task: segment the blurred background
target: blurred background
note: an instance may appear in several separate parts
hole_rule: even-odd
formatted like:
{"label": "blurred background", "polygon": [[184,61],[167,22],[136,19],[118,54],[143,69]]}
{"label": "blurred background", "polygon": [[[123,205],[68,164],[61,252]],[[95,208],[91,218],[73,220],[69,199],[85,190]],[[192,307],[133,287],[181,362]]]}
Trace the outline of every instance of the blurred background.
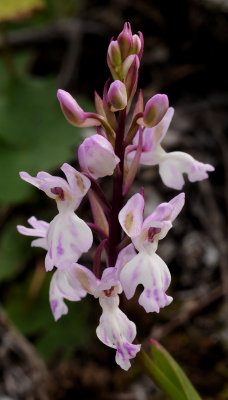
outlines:
{"label": "blurred background", "polygon": [[[164,141],[164,149],[185,151],[201,161],[216,166],[216,171],[210,175],[210,180],[192,184],[185,182],[186,205],[170,233],[159,245],[159,253],[169,266],[173,278],[169,292],[174,298],[173,303],[158,315],[144,313],[137,302],[137,296],[126,304],[127,314],[138,326],[138,339],[148,348],[148,338],[152,337],[160,341],[182,365],[205,400],[228,400],[228,261],[227,232],[228,191],[228,119],[227,115],[228,97],[227,61],[228,39],[228,0],[222,0],[103,0],[0,0],[0,292],[1,296],[0,317],[0,400],[53,400],[89,399],[135,400],[166,399],[146,376],[142,375],[136,364],[126,373],[114,364],[114,350],[105,347],[96,337],[95,331],[100,315],[99,305],[89,297],[78,303],[69,304],[70,313],[55,324],[49,307],[48,292],[51,274],[44,271],[44,250],[30,248],[30,238],[20,236],[14,227],[18,224],[26,225],[31,214],[50,222],[56,212],[55,204],[41,193],[19,179],[18,171],[25,170],[34,175],[41,169],[58,175],[62,162],[69,162],[77,168],[77,148],[85,132],[70,126],[63,116],[56,98],[56,89],[60,88],[70,91],[85,110],[93,110],[93,89],[101,93],[110,73],[106,64],[106,52],[111,36],[117,37],[125,21],[131,22],[133,32],[142,31],[145,39],[145,50],[140,70],[139,86],[147,99],[156,93],[166,93],[176,111],[171,127]],[[160,202],[169,200],[176,192],[164,186],[158,176],[156,168],[143,167],[140,171],[131,192],[145,187],[148,213]],[[86,201],[82,202],[78,214],[87,220],[91,219]],[[89,266],[93,256],[93,251],[79,260]],[[110,191],[109,181],[104,180],[104,190]]]}

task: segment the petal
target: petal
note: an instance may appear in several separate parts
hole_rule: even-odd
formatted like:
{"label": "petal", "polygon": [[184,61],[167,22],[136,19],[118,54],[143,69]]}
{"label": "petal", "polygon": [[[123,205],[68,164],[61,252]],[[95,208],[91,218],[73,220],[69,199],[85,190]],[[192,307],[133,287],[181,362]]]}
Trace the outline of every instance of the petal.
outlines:
{"label": "petal", "polygon": [[80,203],[81,199],[85,196],[89,189],[91,185],[91,184],[90,180],[67,163],[64,163],[61,168],[61,169],[65,174],[71,189],[72,197],[78,199],[78,202],[77,207]]}
{"label": "petal", "polygon": [[156,221],[163,221],[168,218],[173,208],[171,204],[169,203],[161,203],[161,204],[157,206],[153,212],[144,220],[143,227],[144,228],[151,226],[153,226],[153,222]]}
{"label": "petal", "polygon": [[58,268],[63,269],[69,267],[74,262],[76,262],[83,252],[87,252],[91,246],[93,239],[91,230],[85,222],[76,215],[72,211],[68,210],[68,211],[57,215],[50,224],[50,227],[48,233],[48,252],[46,256],[45,263],[46,270],[51,270],[55,266]]}
{"label": "petal", "polygon": [[171,277],[167,266],[161,258],[155,253],[151,255],[141,252],[124,267],[120,275],[120,281],[127,298],[132,298],[138,285],[141,284],[145,287],[139,298],[139,304],[143,306],[147,312],[159,312],[161,308],[169,304],[173,299],[165,293],[170,283]]}
{"label": "petal", "polygon": [[42,248],[46,250],[48,250],[48,248],[47,239],[45,238],[40,238],[33,240],[31,243],[31,247],[38,247]]}
{"label": "petal", "polygon": [[43,248],[47,250],[48,249],[47,238],[47,234],[49,227],[49,223],[46,222],[41,220],[37,220],[35,216],[28,218],[28,222],[32,227],[33,228],[28,228],[18,224],[17,228],[18,232],[24,235],[29,236],[36,236],[40,239],[36,239],[31,242],[31,246],[39,247]]}
{"label": "petal", "polygon": [[79,301],[86,296],[86,292],[77,279],[75,275],[75,265],[65,270],[57,270],[53,275],[50,286],[50,302],[52,310],[55,320],[59,319],[62,315],[67,313],[68,309],[63,300],[64,298],[73,301]]}
{"label": "petal", "polygon": [[50,285],[49,297],[51,309],[55,320],[56,321],[63,315],[67,314],[68,312],[68,308],[64,302],[63,300],[63,296],[59,293],[58,287],[56,281],[57,276],[56,275],[58,271],[57,271],[53,274]]}
{"label": "petal", "polygon": [[125,232],[129,237],[134,237],[140,234],[142,227],[143,217],[144,203],[144,199],[142,195],[138,193],[134,195],[130,198],[130,199],[122,209],[119,214],[119,221],[121,226]]}
{"label": "petal", "polygon": [[136,256],[136,252],[134,248],[133,244],[131,244],[129,245],[123,249],[122,249],[118,255],[115,267],[115,269],[116,267],[118,278],[120,273],[123,268],[132,258]]}
{"label": "petal", "polygon": [[116,360],[117,364],[121,366],[124,370],[128,370],[130,367],[130,362],[129,360],[135,357],[141,346],[132,344],[132,342],[136,335],[136,328],[134,323],[128,319],[126,315],[118,308],[119,300],[118,295],[114,297],[110,297],[100,298],[100,303],[103,310],[100,320],[99,326],[96,331],[98,337],[104,344],[117,350],[116,355]]}
{"label": "petal", "polygon": [[[161,142],[165,135],[168,129],[172,119],[174,113],[174,109],[171,107],[169,107],[166,113],[163,118],[155,127],[151,128],[145,128],[143,132],[143,145],[142,162],[143,160],[143,155],[149,152],[152,155],[156,148]],[[139,135],[137,134],[134,139],[133,143],[137,145],[139,140]],[[150,165],[149,163],[147,164]],[[149,162],[149,158],[148,161]]]}
{"label": "petal", "polygon": [[209,177],[207,171],[214,171],[214,167],[208,164],[204,164],[196,160],[188,154],[183,152],[172,152],[170,153],[165,153],[160,162],[159,167],[159,172],[163,183],[167,186],[179,190],[183,188],[184,182],[183,174],[186,173],[188,176],[190,182],[200,181]]}
{"label": "petal", "polygon": [[22,179],[27,182],[32,184],[33,185],[37,187],[39,187],[40,182],[36,177],[32,177],[31,175],[26,172],[23,171],[19,173],[19,174],[21,178]]}
{"label": "petal", "polygon": [[[106,268],[103,272],[101,280],[96,293],[95,292],[95,297],[99,297],[100,295],[104,297],[105,295],[105,290],[106,291],[110,291],[110,295],[118,294],[122,292],[122,288],[120,285],[116,268],[110,267],[111,268]],[[100,293],[104,292],[103,294]]]}
{"label": "petal", "polygon": [[82,287],[89,293],[93,295],[95,292],[98,286],[100,281],[95,276],[92,271],[91,271],[87,268],[79,264],[73,264],[73,265],[75,268],[75,274]]}
{"label": "petal", "polygon": [[173,207],[172,211],[169,217],[171,221],[176,220],[174,219],[178,216],[182,209],[184,205],[185,201],[185,193],[180,193],[180,194],[176,196],[171,200],[170,200],[169,204]]}

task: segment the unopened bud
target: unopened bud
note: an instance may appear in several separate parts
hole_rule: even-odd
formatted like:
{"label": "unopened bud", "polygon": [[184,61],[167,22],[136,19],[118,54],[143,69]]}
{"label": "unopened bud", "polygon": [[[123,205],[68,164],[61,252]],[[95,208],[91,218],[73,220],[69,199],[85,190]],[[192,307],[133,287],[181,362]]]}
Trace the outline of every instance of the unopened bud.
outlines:
{"label": "unopened bud", "polygon": [[100,123],[97,119],[89,117],[86,117],[88,113],[84,112],[82,108],[78,105],[77,101],[67,92],[63,90],[59,89],[57,92],[57,96],[60,103],[61,108],[65,117],[73,126],[80,127],[86,127],[100,125]]}
{"label": "unopened bud", "polygon": [[120,160],[115,154],[112,146],[108,140],[104,137],[97,134],[85,139],[78,149],[78,158],[80,165],[82,169],[90,174],[95,179],[103,177],[108,175],[112,175],[114,170],[116,166]]}
{"label": "unopened bud", "polygon": [[108,93],[108,99],[112,106],[111,109],[112,111],[116,111],[124,109],[127,105],[127,93],[126,88],[124,83],[118,80],[115,80],[110,86]]}
{"label": "unopened bud", "polygon": [[143,114],[143,118],[141,118],[137,121],[138,123],[147,127],[151,127],[155,126],[161,121],[168,109],[169,105],[168,97],[164,94],[158,94],[154,96],[146,103],[145,109]]}
{"label": "unopened bud", "polygon": [[123,61],[130,53],[131,48],[133,43],[132,36],[131,28],[129,23],[125,23],[122,31],[119,35],[117,39],[119,45],[122,58]]}
{"label": "unopened bud", "polygon": [[133,35],[132,40],[133,38],[132,50],[131,48],[131,53],[134,54],[138,55],[141,49],[141,41],[138,35],[134,34],[136,35]]}
{"label": "unopened bud", "polygon": [[133,63],[136,62],[137,68],[139,68],[139,60],[137,56],[138,55],[131,55],[127,57],[123,63],[122,68],[122,74],[124,78],[126,77],[129,70]]}
{"label": "unopened bud", "polygon": [[114,41],[112,40],[109,45],[108,50],[108,54],[111,62],[114,67],[119,66],[121,63],[121,54],[119,45],[117,41]]}

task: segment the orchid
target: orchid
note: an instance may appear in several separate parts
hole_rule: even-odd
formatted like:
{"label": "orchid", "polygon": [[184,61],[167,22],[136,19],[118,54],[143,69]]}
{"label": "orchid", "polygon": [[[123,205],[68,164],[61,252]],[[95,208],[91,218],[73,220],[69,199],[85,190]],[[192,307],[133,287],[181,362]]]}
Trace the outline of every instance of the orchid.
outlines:
{"label": "orchid", "polygon": [[[54,266],[61,269],[65,268],[73,262],[77,261],[83,252],[88,251],[92,244],[93,239],[91,231],[87,224],[74,213],[75,210],[79,205],[82,199],[89,189],[90,185],[90,180],[77,171],[66,162],[61,168],[66,175],[67,181],[60,177],[53,176],[45,172],[39,172],[35,178],[24,172],[20,173],[21,178],[42,190],[50,197],[56,200],[57,206],[59,212],[49,224],[44,223],[45,229],[41,226],[41,230],[36,221],[33,225],[36,229],[32,230],[18,225],[19,232],[28,235],[32,235],[45,238],[44,240],[32,242],[48,250],[45,260],[45,266],[47,271],[52,270]],[[28,220],[31,224],[32,219]]]}
{"label": "orchid", "polygon": [[119,213],[119,220],[123,229],[132,240],[135,247],[139,253],[127,263],[121,272],[120,277],[121,284],[128,299],[132,298],[138,285],[141,284],[145,287],[139,298],[139,304],[142,305],[147,312],[159,312],[160,308],[170,304],[172,300],[172,296],[167,296],[165,292],[170,285],[171,277],[168,267],[165,263],[156,253],[158,245],[158,241],[164,238],[172,226],[172,222],[180,212],[184,204],[184,192],[175,197],[168,203],[162,203],[143,221],[144,199],[141,194],[134,194]]}
{"label": "orchid", "polygon": [[[208,178],[208,172],[215,169],[209,164],[203,164],[184,152],[166,153],[161,144],[170,124],[174,110],[169,105],[168,97],[164,94],[157,94],[147,101],[144,108],[143,94],[140,90],[128,124],[128,119],[132,101],[137,89],[139,68],[143,50],[143,36],[141,32],[133,36],[129,22],[125,24],[123,30],[116,39],[112,39],[108,47],[107,62],[114,82],[106,82],[102,97],[95,91],[95,103],[96,113],[87,112],[81,109],[76,100],[66,91],[59,89],[57,94],[63,114],[72,125],[82,127],[96,127],[96,133],[85,139],[78,149],[78,157],[81,173],[65,162],[61,168],[67,179],[44,172],[39,172],[35,178],[25,172],[19,173],[22,179],[43,191],[49,197],[56,201],[58,213],[50,223],[31,217],[28,221],[32,228],[19,225],[17,230],[24,235],[38,237],[32,241],[32,246],[40,246],[46,250],[45,267],[48,272],[55,267],[50,286],[50,304],[55,321],[69,312],[66,301],[80,301],[88,294],[99,300],[102,311],[96,331],[98,338],[106,345],[116,350],[116,363],[125,370],[129,369],[137,353],[142,354],[141,345],[136,342],[136,326],[121,309],[120,297],[124,295],[129,300],[133,297],[138,286],[143,284],[143,290],[139,297],[139,304],[148,312],[157,312],[172,302],[173,298],[166,293],[171,283],[171,274],[167,265],[157,253],[159,241],[165,238],[184,205],[185,197],[183,192],[168,201],[159,204],[152,213],[144,218],[145,201],[144,196],[144,189],[127,199],[129,189],[134,190],[133,183],[140,165],[159,165],[159,172],[163,182],[171,188],[181,189],[184,183],[183,173],[187,173],[188,177],[191,182]],[[86,223],[74,213],[87,193],[93,220]],[[99,244],[93,252],[94,264],[85,266],[78,263],[80,256],[91,248],[93,241],[92,230]],[[112,198],[106,196],[98,180],[104,177],[112,177]]]}
{"label": "orchid", "polygon": [[[190,182],[200,181],[209,177],[207,172],[214,171],[214,167],[209,164],[205,164],[198,161],[188,154],[180,151],[175,151],[168,153],[161,147],[161,143],[170,125],[174,112],[174,108],[170,107],[160,122],[155,126],[151,128],[145,128],[143,132],[143,140],[142,151],[140,159],[140,164],[145,165],[159,165],[159,173],[163,182],[165,185],[174,189],[181,190],[184,184],[183,174],[186,173]],[[137,146],[139,142],[139,134],[137,134],[134,139],[133,143]],[[128,158],[133,159],[135,152],[135,150],[129,153]]]}
{"label": "orchid", "polygon": [[127,260],[131,259],[135,254],[134,250],[129,246],[120,253],[115,268],[106,268],[103,273],[101,279],[97,278],[94,273],[87,268],[79,264],[74,263],[68,268],[64,270],[57,270],[53,275],[50,287],[50,301],[51,307],[55,320],[58,320],[60,317],[68,312],[68,308],[64,302],[64,298],[73,301],[79,301],[88,293],[99,299],[99,302],[102,308],[102,313],[99,325],[96,331],[98,337],[104,344],[117,350],[116,353],[116,361],[123,369],[128,370],[130,367],[130,359],[134,358],[141,346],[132,344],[132,342],[135,338],[136,334],[136,327],[119,308],[119,294],[123,291],[119,279],[119,273],[124,266]]}

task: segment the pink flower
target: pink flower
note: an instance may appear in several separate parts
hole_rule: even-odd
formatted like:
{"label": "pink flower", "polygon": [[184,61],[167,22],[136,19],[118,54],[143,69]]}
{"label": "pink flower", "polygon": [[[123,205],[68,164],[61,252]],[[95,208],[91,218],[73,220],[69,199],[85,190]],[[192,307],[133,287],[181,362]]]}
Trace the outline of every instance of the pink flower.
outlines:
{"label": "pink flower", "polygon": [[59,212],[47,227],[47,224],[40,232],[37,220],[32,222],[35,229],[32,230],[21,226],[18,227],[19,232],[26,235],[32,235],[44,238],[32,243],[45,248],[48,250],[45,260],[45,266],[47,271],[51,270],[54,266],[61,269],[67,268],[72,262],[76,262],[83,252],[88,251],[92,244],[93,239],[91,231],[87,224],[73,212],[79,205],[82,199],[90,188],[90,180],[66,163],[61,167],[66,176],[67,180],[59,177],[53,176],[45,172],[39,172],[35,178],[24,172],[20,173],[21,178],[42,190],[50,197],[56,200],[57,205]]}
{"label": "pink flower", "polygon": [[102,308],[102,314],[96,332],[99,339],[108,346],[116,349],[116,363],[126,370],[130,369],[130,359],[134,358],[141,346],[132,344],[132,342],[135,338],[136,334],[136,328],[134,323],[128,319],[126,315],[119,309],[119,298],[118,294],[122,292],[122,288],[119,279],[119,273],[126,263],[136,254],[130,245],[128,248],[124,249],[120,254],[115,268],[106,268],[103,273],[101,279],[97,279],[94,274],[90,270],[83,266],[75,263],[70,266],[67,270],[58,270],[53,275],[50,287],[50,302],[53,314],[56,320],[68,312],[68,308],[64,302],[64,298],[73,301],[78,301],[88,293],[99,299],[100,304]]}
{"label": "pink flower", "polygon": [[[151,128],[145,128],[143,132],[143,146],[140,161],[141,165],[159,165],[159,173],[164,184],[169,187],[179,190],[181,190],[184,184],[183,174],[186,173],[190,182],[200,181],[208,178],[208,171],[214,171],[214,167],[209,164],[205,164],[198,161],[188,154],[183,152],[178,151],[167,153],[161,146],[161,142],[165,135],[169,127],[174,111],[173,107],[170,107],[160,122],[155,126]],[[134,144],[137,145],[139,140],[139,135],[137,134],[134,140]],[[129,159],[133,159],[135,152],[135,150],[128,155]]]}
{"label": "pink flower", "polygon": [[166,295],[166,291],[169,286],[171,280],[170,273],[166,264],[156,253],[158,245],[158,241],[164,238],[169,230],[172,226],[172,222],[180,212],[184,204],[184,192],[175,197],[168,203],[162,203],[143,221],[144,199],[140,194],[134,194],[122,209],[119,214],[119,221],[126,234],[131,238],[134,245],[139,253],[128,261],[121,270],[120,275],[120,281],[127,298],[132,298],[138,285],[141,284],[145,287],[139,298],[139,304],[143,306],[147,312],[159,312],[160,308],[170,304],[173,298]]}

